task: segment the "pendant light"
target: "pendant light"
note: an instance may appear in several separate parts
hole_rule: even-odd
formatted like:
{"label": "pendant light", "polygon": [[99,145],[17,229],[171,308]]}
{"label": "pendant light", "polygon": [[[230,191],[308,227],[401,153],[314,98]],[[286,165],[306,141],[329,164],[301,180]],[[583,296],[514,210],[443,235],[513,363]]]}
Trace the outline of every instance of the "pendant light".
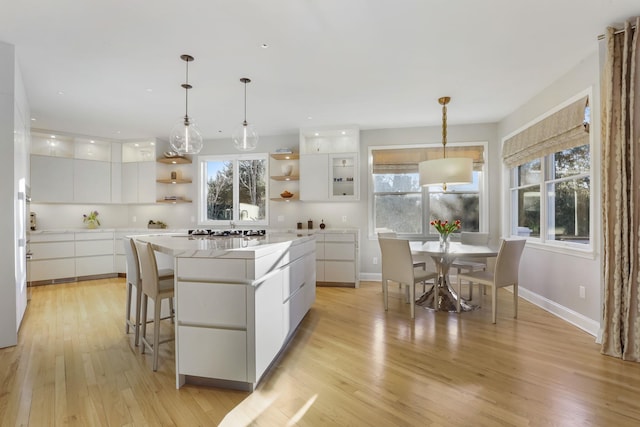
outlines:
{"label": "pendant light", "polygon": [[447,191],[447,185],[452,185],[467,184],[472,182],[473,174],[473,162],[471,158],[446,158],[447,129],[447,112],[446,105],[450,102],[450,97],[442,97],[438,100],[442,107],[442,134],[443,156],[441,159],[430,160],[424,161],[419,163],[419,177],[421,186],[442,186],[443,190]]}
{"label": "pendant light", "polygon": [[188,82],[188,63],[195,60],[192,56],[184,54],[179,57],[186,63],[186,82],[180,86],[185,89],[185,116],[172,129],[170,137],[170,145],[174,151],[181,155],[188,154],[197,154],[201,151],[203,144],[202,136],[193,119],[188,116],[188,92],[192,87]]}
{"label": "pendant light", "polygon": [[244,85],[244,120],[241,126],[235,130],[232,136],[235,148],[240,151],[251,151],[256,148],[258,140],[258,136],[253,125],[248,124],[246,118],[246,85],[252,81],[248,78],[241,78],[240,80]]}

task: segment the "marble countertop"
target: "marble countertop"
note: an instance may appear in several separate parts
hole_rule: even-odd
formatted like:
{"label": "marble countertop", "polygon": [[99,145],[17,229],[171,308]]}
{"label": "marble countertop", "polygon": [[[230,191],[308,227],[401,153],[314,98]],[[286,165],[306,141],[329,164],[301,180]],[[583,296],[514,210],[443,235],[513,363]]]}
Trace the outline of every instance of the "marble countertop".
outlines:
{"label": "marble countertop", "polygon": [[190,236],[185,233],[165,234],[133,234],[136,240],[147,242],[151,243],[156,251],[176,257],[211,258],[232,258],[255,259],[278,250],[282,250],[314,239],[313,234],[302,232],[298,233],[284,232],[285,233],[270,232],[263,236],[223,236],[219,237],[199,236]]}

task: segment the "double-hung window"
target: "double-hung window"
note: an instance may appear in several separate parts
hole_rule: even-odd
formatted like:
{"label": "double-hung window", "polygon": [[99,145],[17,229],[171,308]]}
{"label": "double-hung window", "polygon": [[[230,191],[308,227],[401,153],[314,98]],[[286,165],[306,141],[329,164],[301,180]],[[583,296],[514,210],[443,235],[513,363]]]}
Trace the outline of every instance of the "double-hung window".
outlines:
{"label": "double-hung window", "polygon": [[268,159],[266,154],[253,154],[255,155],[221,156],[199,156],[199,171],[198,224],[205,225],[254,224],[264,225],[268,223],[267,179],[268,173]]}
{"label": "double-hung window", "polygon": [[591,220],[591,157],[589,137],[589,111],[587,98],[583,97],[552,114],[505,141],[503,148],[503,157],[510,170],[511,230],[512,235],[522,236],[546,243],[586,248],[590,248],[592,227]]}
{"label": "double-hung window", "polygon": [[463,231],[479,231],[486,228],[483,208],[486,204],[483,175],[486,143],[447,145],[447,155],[451,157],[472,157],[474,162],[473,182],[469,184],[448,186],[446,192],[440,186],[420,187],[419,182],[418,164],[423,161],[442,157],[442,146],[391,146],[370,148],[371,169],[370,226],[369,234],[373,237],[377,232],[390,230],[408,237],[424,238],[437,237],[437,231],[428,225],[431,220],[437,219],[453,221],[460,218]]}

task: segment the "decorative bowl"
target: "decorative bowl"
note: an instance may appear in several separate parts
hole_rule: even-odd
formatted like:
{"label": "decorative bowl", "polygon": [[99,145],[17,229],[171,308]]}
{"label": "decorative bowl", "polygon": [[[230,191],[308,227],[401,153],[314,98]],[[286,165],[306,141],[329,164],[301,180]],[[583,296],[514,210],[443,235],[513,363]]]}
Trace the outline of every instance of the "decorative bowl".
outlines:
{"label": "decorative bowl", "polygon": [[286,190],[279,195],[283,198],[290,198],[294,196],[294,194],[289,192]]}

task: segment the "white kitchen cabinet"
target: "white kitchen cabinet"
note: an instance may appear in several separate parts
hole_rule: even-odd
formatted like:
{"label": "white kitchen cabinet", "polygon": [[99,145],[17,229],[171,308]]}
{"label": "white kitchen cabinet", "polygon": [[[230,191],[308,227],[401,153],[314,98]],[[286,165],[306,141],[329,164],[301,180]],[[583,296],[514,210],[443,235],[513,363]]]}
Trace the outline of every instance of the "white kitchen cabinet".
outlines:
{"label": "white kitchen cabinet", "polygon": [[155,162],[148,161],[146,162],[124,162],[121,166],[122,170],[121,193],[123,203],[154,203],[156,195],[156,173]]}
{"label": "white kitchen cabinet", "polygon": [[322,129],[300,129],[300,200],[315,201],[350,201],[359,200],[358,162],[359,158],[359,128],[351,126]]}
{"label": "white kitchen cabinet", "polygon": [[73,185],[74,193],[74,202],[79,203],[111,203],[111,163],[102,161],[75,159],[73,163],[74,167],[74,181]]}
{"label": "white kitchen cabinet", "polygon": [[350,286],[359,287],[358,270],[358,248],[359,232],[356,230],[349,230],[345,231],[340,231],[316,232],[316,279],[319,285]]}
{"label": "white kitchen cabinet", "polygon": [[46,281],[51,282],[57,280],[71,279],[75,277],[75,252],[74,237],[73,233],[48,233],[44,234],[32,234],[29,236],[30,244],[30,249],[33,255],[29,262],[29,273],[31,282],[35,282]]}
{"label": "white kitchen cabinet", "polygon": [[300,156],[300,186],[300,199],[307,201],[326,201],[329,197],[329,179],[328,154],[305,154]]}
{"label": "white kitchen cabinet", "polygon": [[90,231],[86,232],[75,232],[75,268],[77,277],[112,274],[114,273],[114,233],[111,231]]}
{"label": "white kitchen cabinet", "polygon": [[49,202],[72,203],[74,200],[74,160],[71,158],[46,156],[40,155],[31,155],[31,163],[30,167],[31,173],[31,196],[33,202]]}

